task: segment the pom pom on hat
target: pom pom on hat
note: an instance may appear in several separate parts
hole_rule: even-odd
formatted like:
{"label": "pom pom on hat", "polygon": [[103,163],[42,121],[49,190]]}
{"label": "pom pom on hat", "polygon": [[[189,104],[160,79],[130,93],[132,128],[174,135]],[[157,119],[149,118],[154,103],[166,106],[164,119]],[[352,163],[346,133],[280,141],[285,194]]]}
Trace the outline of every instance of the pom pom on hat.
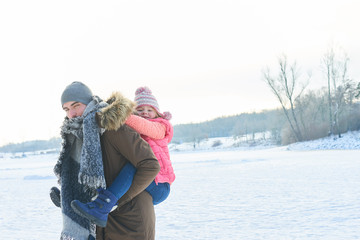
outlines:
{"label": "pom pom on hat", "polygon": [[152,95],[152,91],[147,87],[146,86],[144,87],[140,87],[136,90],[135,94],[136,96],[141,94]]}
{"label": "pom pom on hat", "polygon": [[152,94],[152,92],[149,88],[145,86],[146,87],[139,87],[135,92],[135,101],[137,105],[138,106],[136,107],[147,106],[153,107],[160,116],[168,120],[170,120],[172,116],[171,115],[169,112],[161,113],[159,107],[157,100]]}

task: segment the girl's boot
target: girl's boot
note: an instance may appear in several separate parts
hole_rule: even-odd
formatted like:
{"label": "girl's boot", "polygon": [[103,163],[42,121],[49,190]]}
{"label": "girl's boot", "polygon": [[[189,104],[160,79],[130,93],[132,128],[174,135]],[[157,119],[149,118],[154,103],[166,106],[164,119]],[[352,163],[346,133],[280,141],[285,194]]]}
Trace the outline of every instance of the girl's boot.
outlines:
{"label": "girl's boot", "polygon": [[91,202],[84,204],[77,200],[74,200],[71,202],[71,206],[76,213],[88,219],[93,222],[97,225],[101,227],[105,227],[108,219],[108,215],[116,203],[118,199],[114,194],[109,191],[105,189],[98,190],[99,194],[95,200]]}

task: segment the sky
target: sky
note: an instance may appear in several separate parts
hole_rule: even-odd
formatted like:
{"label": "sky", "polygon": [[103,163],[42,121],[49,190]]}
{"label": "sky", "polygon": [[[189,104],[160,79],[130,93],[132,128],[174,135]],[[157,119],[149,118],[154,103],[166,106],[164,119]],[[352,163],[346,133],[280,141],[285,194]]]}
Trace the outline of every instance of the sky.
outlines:
{"label": "sky", "polygon": [[228,0],[136,1],[29,1],[0,1],[0,99],[2,106],[0,145],[39,139],[44,140],[59,136],[61,124],[65,115],[60,103],[60,96],[65,87],[73,81],[80,81],[89,86],[94,94],[106,100],[114,90],[133,100],[136,88],[148,85],[157,99],[161,110],[172,112],[172,125],[206,121],[219,117],[277,108],[279,104],[262,78],[262,70],[268,67],[275,75],[279,56],[285,54],[291,62],[296,61],[302,73],[313,72],[309,88],[318,88],[326,83],[321,68],[321,59],[331,46],[342,48],[350,57],[349,74],[357,82],[360,78],[360,33],[358,29],[360,2],[353,0],[305,0],[301,1],[277,0],[232,1]]}

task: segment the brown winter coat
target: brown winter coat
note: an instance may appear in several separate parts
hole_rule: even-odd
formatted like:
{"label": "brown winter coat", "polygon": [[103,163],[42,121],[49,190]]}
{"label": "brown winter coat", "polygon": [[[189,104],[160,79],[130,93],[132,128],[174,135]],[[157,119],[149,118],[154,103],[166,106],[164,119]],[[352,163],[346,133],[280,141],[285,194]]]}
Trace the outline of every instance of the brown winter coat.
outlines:
{"label": "brown winter coat", "polygon": [[132,113],[134,105],[131,101],[123,97],[116,92],[107,102],[111,104],[102,110],[97,116],[97,120],[100,126],[104,127],[106,131],[101,135],[101,142],[102,152],[106,182],[107,186],[110,186],[122,168],[127,162],[131,162],[137,169],[133,182],[129,190],[118,202],[118,208],[109,214],[108,221],[105,228],[97,227],[96,236],[97,240],[111,240],[115,239],[128,240],[150,240],[155,239],[155,214],[151,196],[144,190],[154,179],[160,169],[159,164],[150,147],[133,129],[123,124],[128,116]]}

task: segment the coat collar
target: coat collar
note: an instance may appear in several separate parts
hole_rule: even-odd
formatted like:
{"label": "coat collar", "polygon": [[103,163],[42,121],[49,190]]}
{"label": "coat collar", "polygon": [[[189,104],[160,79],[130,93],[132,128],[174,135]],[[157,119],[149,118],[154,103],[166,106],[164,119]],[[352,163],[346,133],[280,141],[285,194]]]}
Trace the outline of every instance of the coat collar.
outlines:
{"label": "coat collar", "polygon": [[103,128],[106,130],[117,130],[124,124],[126,120],[133,112],[136,104],[132,101],[126,98],[119,92],[114,92],[107,101],[108,105],[100,110],[97,114],[97,122],[101,128]]}

